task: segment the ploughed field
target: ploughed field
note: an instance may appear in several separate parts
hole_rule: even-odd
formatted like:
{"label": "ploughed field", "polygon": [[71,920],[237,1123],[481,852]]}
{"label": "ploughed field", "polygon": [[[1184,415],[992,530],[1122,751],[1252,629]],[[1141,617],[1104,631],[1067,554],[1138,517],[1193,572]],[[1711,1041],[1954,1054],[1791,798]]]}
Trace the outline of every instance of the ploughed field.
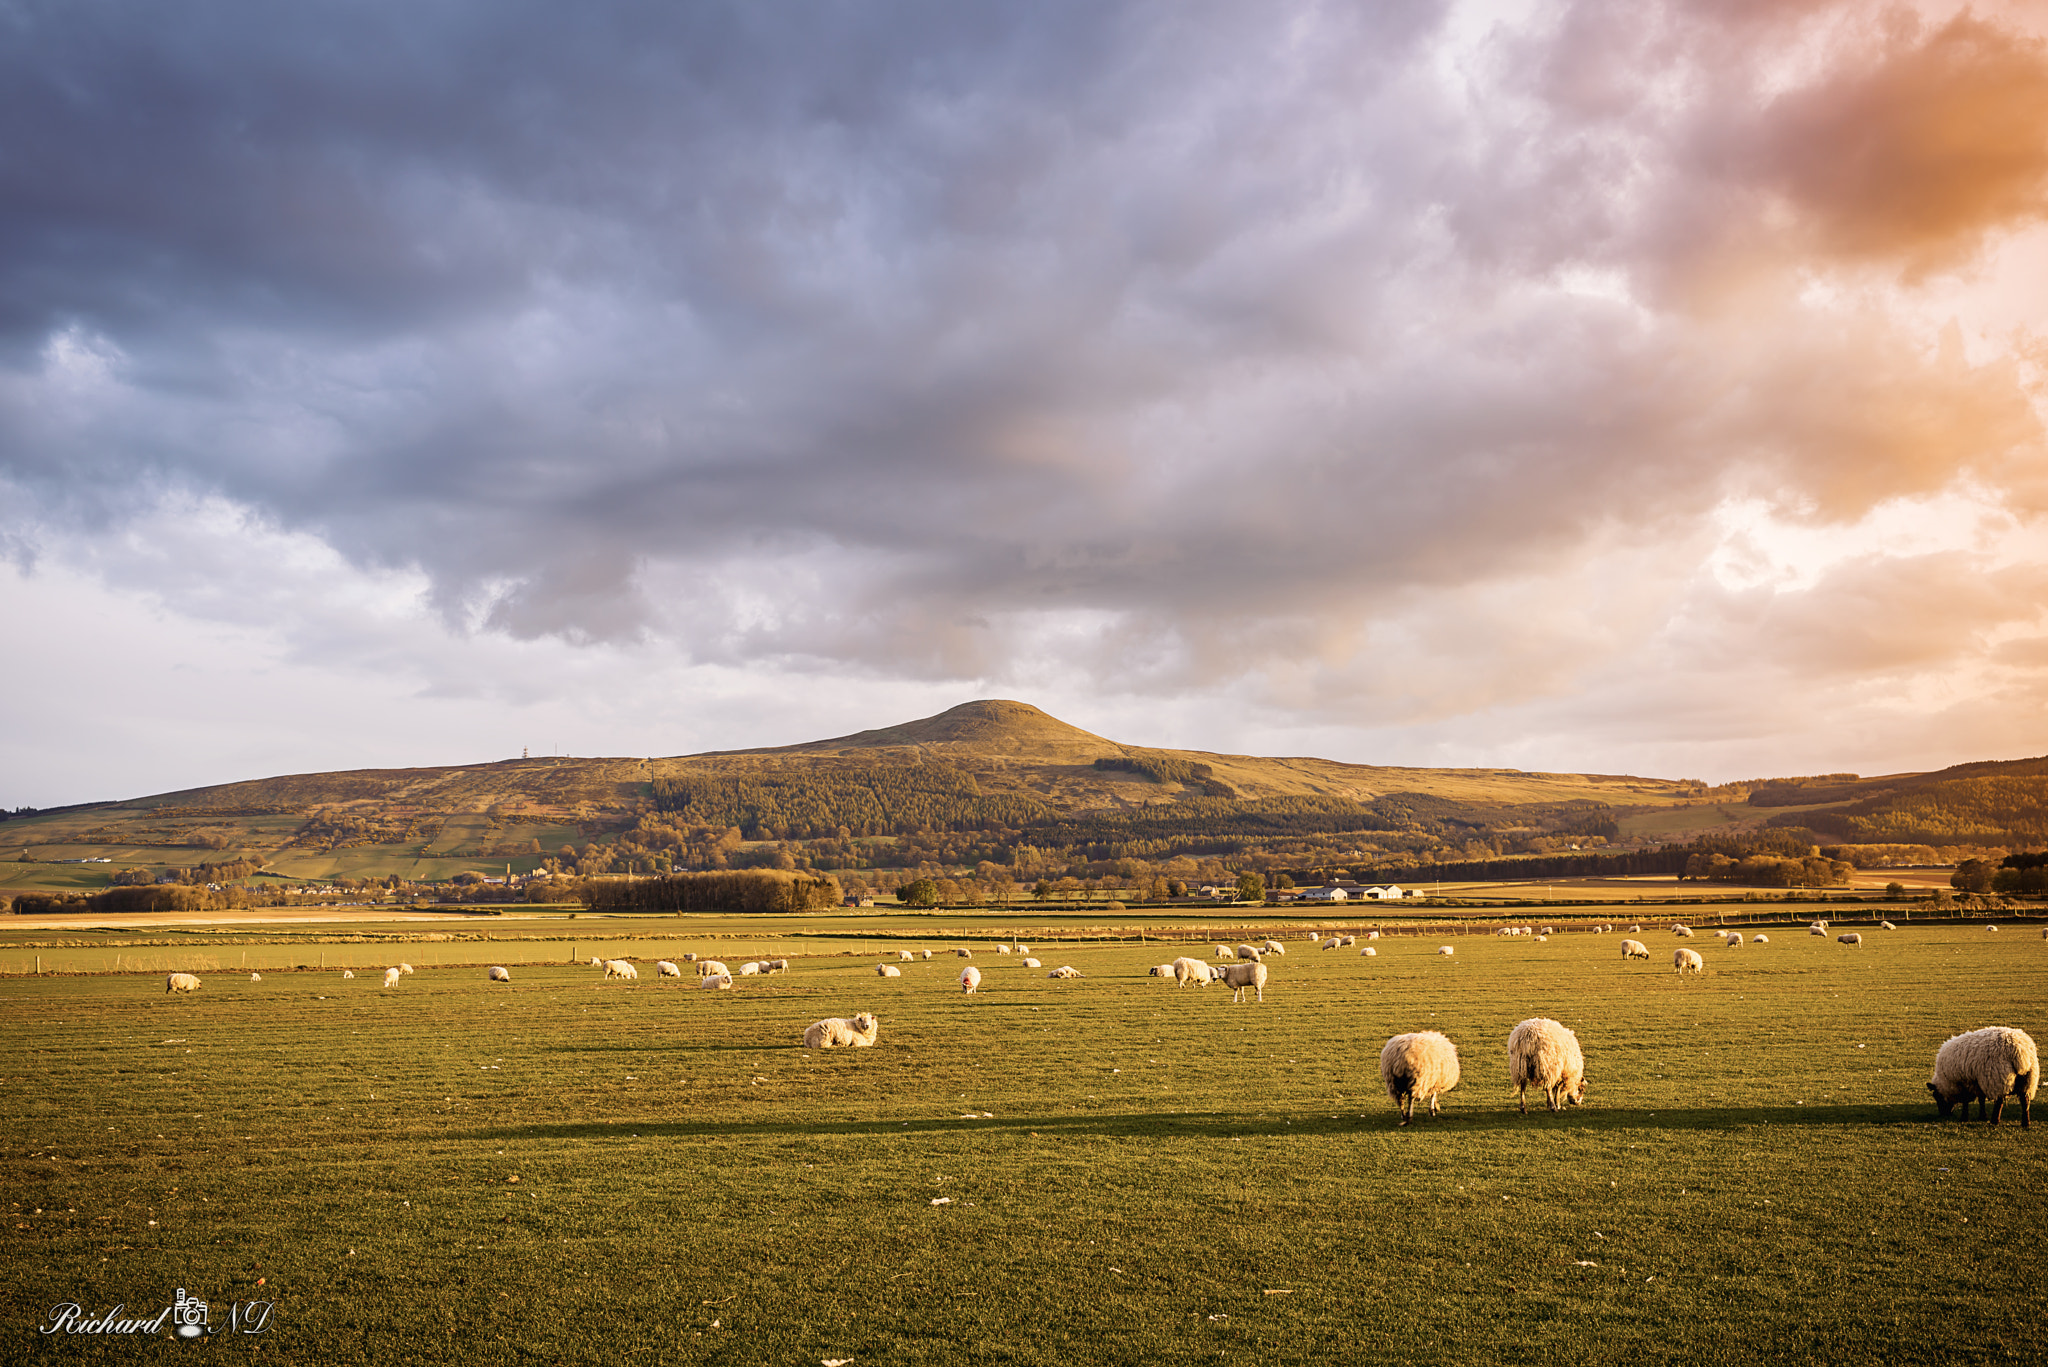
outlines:
{"label": "ploughed field", "polygon": [[[2048,1128],[1937,1120],[1924,1087],[1937,1046],[1958,1031],[2006,1023],[2048,1041],[2048,943],[2029,925],[1863,925],[1861,950],[1774,925],[1767,947],[1675,938],[1646,921],[1651,963],[1624,963],[1618,933],[1519,940],[1398,936],[1331,952],[1291,939],[1259,1004],[1146,976],[1174,953],[1157,945],[1046,946],[1040,970],[977,947],[982,990],[964,998],[947,938],[893,979],[762,926],[756,949],[791,956],[793,971],[715,992],[656,978],[649,954],[632,984],[564,963],[515,966],[511,985],[398,948],[419,970],[388,991],[378,973],[206,971],[198,995],[166,997],[161,972],[0,978],[8,1084],[0,1094],[0,1275],[12,1361],[131,1362],[140,1344],[90,1335],[38,1335],[59,1303],[152,1316],[181,1288],[213,1305],[276,1303],[264,1335],[219,1335],[214,1350],[284,1362],[877,1363],[2005,1361],[2048,1356],[2040,1282],[2048,1266]],[[1516,1114],[1503,1052],[1512,1025],[1540,1014],[1574,1028],[1588,1058],[1585,1107]],[[1376,1072],[1388,1036],[1433,1027],[1458,1042],[1465,1076],[1438,1118],[1400,1129]],[[806,1023],[867,1010],[881,1018],[874,1049],[802,1049]],[[1704,977],[1677,979],[1670,954],[1681,943],[1706,957]]]}

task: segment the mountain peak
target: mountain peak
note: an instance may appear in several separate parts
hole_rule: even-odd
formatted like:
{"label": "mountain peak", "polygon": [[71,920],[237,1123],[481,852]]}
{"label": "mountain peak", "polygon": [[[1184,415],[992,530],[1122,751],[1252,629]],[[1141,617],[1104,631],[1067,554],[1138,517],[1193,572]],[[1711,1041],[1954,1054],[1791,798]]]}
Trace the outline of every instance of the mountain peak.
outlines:
{"label": "mountain peak", "polygon": [[1124,755],[1126,747],[1064,722],[1027,703],[1001,699],[983,699],[963,703],[933,716],[841,737],[755,753],[820,753],[902,747],[939,748],[942,753],[970,755],[1008,755],[1025,758],[1086,762],[1096,757]]}

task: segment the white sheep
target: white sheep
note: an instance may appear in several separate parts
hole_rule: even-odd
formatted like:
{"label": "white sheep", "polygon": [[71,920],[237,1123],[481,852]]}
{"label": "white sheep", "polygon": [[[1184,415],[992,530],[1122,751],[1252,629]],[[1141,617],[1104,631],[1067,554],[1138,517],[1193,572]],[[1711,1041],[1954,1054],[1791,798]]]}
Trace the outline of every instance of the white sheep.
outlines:
{"label": "white sheep", "polygon": [[877,976],[888,978],[901,977],[901,968],[892,964],[880,964],[876,966]]}
{"label": "white sheep", "polygon": [[1236,955],[1229,945],[1217,944],[1214,948],[1215,957],[1219,959],[1234,959]]}
{"label": "white sheep", "polygon": [[1381,932],[1377,929],[1368,931],[1366,937],[1369,941],[1381,939]]}
{"label": "white sheep", "polygon": [[1233,989],[1233,1002],[1241,1002],[1243,991],[1247,988],[1254,989],[1257,1002],[1263,1003],[1263,987],[1268,981],[1270,969],[1262,962],[1255,962],[1231,964],[1217,972],[1217,978],[1222,984]]}
{"label": "white sheep", "polygon": [[1726,946],[1731,948],[1741,946],[1744,942],[1744,937],[1741,933],[1731,932],[1725,935]]}
{"label": "white sheep", "polygon": [[961,974],[959,980],[964,994],[971,994],[977,990],[981,980],[980,970],[969,965]]}
{"label": "white sheep", "polygon": [[899,950],[898,957],[900,961],[915,961],[915,955],[912,950]]}
{"label": "white sheep", "polygon": [[1028,957],[1023,960],[1023,967],[1035,969],[1041,967],[1041,961],[1034,957]]}
{"label": "white sheep", "polygon": [[739,976],[758,976],[762,970],[762,964],[758,962],[747,962],[740,965]]}
{"label": "white sheep", "polygon": [[[831,1018],[812,1023],[806,1030],[803,1037],[804,1047],[818,1049],[837,1047],[865,1048],[874,1046],[879,1032],[879,1021],[872,1013],[862,1012],[851,1019]],[[893,969],[896,974],[900,975],[900,969]]]}
{"label": "white sheep", "polygon": [[1674,924],[1671,929],[1674,936],[1682,938],[1690,938],[1694,936],[1694,931],[1689,927],[1679,924]]}
{"label": "white sheep", "polygon": [[1526,1089],[1534,1085],[1543,1091],[1552,1112],[1561,1112],[1565,1103],[1582,1104],[1584,1085],[1584,1058],[1574,1031],[1549,1018],[1530,1018],[1519,1023],[1510,1033],[1507,1046],[1511,1082],[1515,1085],[1521,1113],[1527,1114]]}
{"label": "white sheep", "polygon": [[1443,945],[1437,949],[1436,954],[1440,956],[1450,957],[1455,955],[1455,947],[1451,945]]}
{"label": "white sheep", "polygon": [[763,974],[776,974],[789,972],[790,962],[786,957],[761,962],[761,970]]}
{"label": "white sheep", "polygon": [[198,991],[201,987],[201,980],[195,975],[180,972],[168,974],[166,988],[167,994],[186,993]]}
{"label": "white sheep", "polygon": [[1766,944],[1770,943],[1767,934],[1756,934],[1752,939],[1752,943],[1757,944]]}
{"label": "white sheep", "polygon": [[345,980],[352,980],[355,976],[351,970],[344,970],[340,976]]}
{"label": "white sheep", "polygon": [[1029,946],[1019,943],[1014,946],[1015,953],[1019,955],[1029,955],[1031,952]]}
{"label": "white sheep", "polygon": [[1083,976],[1081,972],[1069,965],[1064,965],[1050,971],[1047,975],[1048,978],[1057,979],[1077,979]]}
{"label": "white sheep", "polygon": [[511,979],[508,967],[501,965],[495,965],[488,968],[488,981],[509,983]]}
{"label": "white sheep", "polygon": [[696,962],[695,971],[700,977],[719,976],[731,976],[731,970],[722,962],[709,959],[703,959]]}
{"label": "white sheep", "polygon": [[1367,946],[1360,950],[1360,957],[1376,957],[1377,951],[1375,947]]}
{"label": "white sheep", "polygon": [[1689,972],[1695,974],[1703,974],[1704,960],[1696,950],[1681,948],[1674,952],[1674,962],[1676,974],[1682,976]]}
{"label": "white sheep", "polygon": [[1978,1119],[1983,1119],[1987,1103],[1992,1104],[1991,1124],[1999,1124],[2008,1096],[2019,1097],[2023,1129],[2030,1127],[2030,1105],[2038,1087],[2040,1070],[2036,1044],[2023,1030],[1995,1025],[1953,1037],[1940,1046],[1934,1065],[1934,1077],[1927,1085],[1944,1120],[1959,1101],[1963,1107],[1963,1118],[1968,1119],[1968,1102],[1978,1101]]}
{"label": "white sheep", "polygon": [[928,961],[934,957],[933,951],[929,949],[924,949],[921,956],[923,960]]}
{"label": "white sheep", "polygon": [[1646,961],[1650,959],[1651,954],[1646,945],[1634,939],[1625,939],[1621,945],[1621,954],[1624,960],[1642,959]]}
{"label": "white sheep", "polygon": [[253,983],[259,983],[263,980],[259,972],[252,972],[250,975],[250,981]]}
{"label": "white sheep", "polygon": [[694,953],[685,953],[682,957],[683,962],[694,964],[698,960],[698,955]]}
{"label": "white sheep", "polygon": [[707,976],[700,981],[700,990],[730,990],[733,985],[733,976],[729,973],[721,973]]}
{"label": "white sheep", "polygon": [[1999,928],[1995,925],[1987,925],[1986,929],[1990,932],[1997,932]]}
{"label": "white sheep", "polygon": [[1628,928],[1629,934],[1638,934],[1642,933],[1642,928],[1640,924],[1631,924]]}
{"label": "white sheep", "polygon": [[1320,948],[1325,951],[1335,950],[1341,947],[1343,942],[1341,937],[1331,937],[1321,943]]}
{"label": "white sheep", "polygon": [[1860,947],[1862,943],[1862,936],[1858,933],[1851,932],[1837,937],[1839,943],[1853,947]]}
{"label": "white sheep", "polygon": [[595,967],[601,967],[603,961],[598,957],[594,956],[589,960],[589,965]]}
{"label": "white sheep", "polygon": [[1416,1101],[1427,1101],[1432,1118],[1439,1114],[1438,1097],[1459,1085],[1461,1073],[1455,1045],[1438,1031],[1423,1031],[1398,1035],[1388,1040],[1380,1057],[1380,1075],[1391,1099],[1400,1107],[1402,1126],[1410,1123]]}
{"label": "white sheep", "polygon": [[410,975],[414,973],[413,967],[408,963],[401,962],[398,967],[403,974]]}
{"label": "white sheep", "polygon": [[1356,939],[1355,935],[1343,935],[1340,941],[1340,947],[1351,947],[1356,943]]}
{"label": "white sheep", "polygon": [[658,976],[664,978],[679,978],[683,976],[680,965],[672,961],[660,960],[656,965]]}
{"label": "white sheep", "polygon": [[1554,934],[1554,928],[1549,926],[1544,926],[1537,931],[1538,935],[1542,937],[1547,937]]}
{"label": "white sheep", "polygon": [[1826,938],[1829,932],[1828,922],[1821,920],[1817,920],[1809,924],[1809,935]]}
{"label": "white sheep", "polygon": [[1171,978],[1175,977],[1173,964],[1168,963],[1153,966],[1148,969],[1148,976],[1163,978]]}
{"label": "white sheep", "polygon": [[604,977],[606,981],[615,978],[631,981],[637,980],[637,970],[634,965],[622,958],[604,962]]}
{"label": "white sheep", "polygon": [[[1880,922],[1880,928],[1887,931],[1892,931],[1898,929],[1895,925],[1887,920]],[[2044,931],[2044,935],[2048,935],[2048,931]]]}
{"label": "white sheep", "polygon": [[387,969],[384,976],[383,985],[386,989],[394,987],[401,981],[403,975],[399,967],[392,967]]}
{"label": "white sheep", "polygon": [[999,956],[1008,956],[1013,952],[1008,944],[997,944],[996,949]]}
{"label": "white sheep", "polygon": [[1536,938],[1536,943],[1547,943],[1548,936],[1539,934]]}
{"label": "white sheep", "polygon": [[971,960],[973,956],[970,948],[957,948],[954,952],[956,956],[962,959]]}
{"label": "white sheep", "polygon": [[1284,956],[1287,952],[1283,944],[1275,940],[1269,939],[1263,943],[1262,947],[1265,953],[1277,956]]}
{"label": "white sheep", "polygon": [[1185,987],[1191,984],[1198,987],[1208,984],[1212,979],[1212,972],[1207,962],[1191,957],[1182,957],[1175,960],[1171,966],[1172,972],[1178,987]]}
{"label": "white sheep", "polygon": [[1241,944],[1236,947],[1236,956],[1241,961],[1258,961],[1262,956],[1262,951],[1258,948],[1248,944]]}

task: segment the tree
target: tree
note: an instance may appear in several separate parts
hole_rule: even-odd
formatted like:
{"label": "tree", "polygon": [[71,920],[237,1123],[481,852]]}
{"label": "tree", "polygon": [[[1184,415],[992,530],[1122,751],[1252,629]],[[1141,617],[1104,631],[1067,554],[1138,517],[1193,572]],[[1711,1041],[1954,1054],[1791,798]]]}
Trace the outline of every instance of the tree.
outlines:
{"label": "tree", "polygon": [[1958,865],[1950,881],[1950,887],[1960,891],[1980,894],[1992,891],[1995,869],[1990,861],[1982,859],[1968,859]]}
{"label": "tree", "polygon": [[935,906],[939,900],[939,890],[935,881],[928,878],[920,878],[895,889],[895,895],[898,900],[908,906],[921,907]]}
{"label": "tree", "polygon": [[1903,883],[1895,881],[1886,884],[1885,893],[1888,899],[1896,901],[1903,897],[1905,890]]}
{"label": "tree", "polygon": [[1263,902],[1265,895],[1265,885],[1263,877],[1255,872],[1247,871],[1240,874],[1237,880],[1237,897],[1240,902]]}

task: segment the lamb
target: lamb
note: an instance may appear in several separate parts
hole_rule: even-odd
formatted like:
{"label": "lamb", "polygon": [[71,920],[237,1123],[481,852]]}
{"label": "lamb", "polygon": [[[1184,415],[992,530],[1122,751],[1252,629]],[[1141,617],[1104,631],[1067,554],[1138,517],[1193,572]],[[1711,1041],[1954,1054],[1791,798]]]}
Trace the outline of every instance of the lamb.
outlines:
{"label": "lamb", "polygon": [[1674,952],[1674,963],[1677,974],[1682,976],[1689,972],[1695,974],[1703,973],[1704,962],[1702,957],[1697,951],[1681,948]]}
{"label": "lamb", "polygon": [[733,987],[733,977],[729,972],[707,976],[700,981],[700,990],[727,990]]}
{"label": "lamb", "polygon": [[680,979],[683,975],[680,967],[676,962],[661,960],[656,965],[658,976],[664,978],[674,977]]}
{"label": "lamb", "polygon": [[1287,952],[1283,944],[1275,940],[1268,939],[1262,946],[1265,953],[1278,956],[1284,956]]}
{"label": "lamb", "polygon": [[1236,947],[1237,958],[1242,961],[1258,961],[1262,956],[1262,951],[1248,944],[1241,944]]}
{"label": "lamb", "polygon": [[1461,1073],[1455,1045],[1438,1031],[1423,1031],[1398,1035],[1388,1039],[1380,1057],[1380,1075],[1390,1097],[1400,1108],[1403,1126],[1410,1123],[1416,1102],[1426,1100],[1432,1117],[1439,1115],[1438,1097],[1459,1085]]}
{"label": "lamb", "polygon": [[396,986],[400,981],[403,975],[399,967],[391,967],[386,970],[383,983],[384,987],[388,989]]}
{"label": "lamb", "polygon": [[1552,1112],[1562,1112],[1565,1103],[1582,1104],[1584,1087],[1584,1058],[1574,1031],[1549,1018],[1533,1018],[1522,1021],[1511,1031],[1507,1044],[1510,1078],[1515,1085],[1521,1114],[1527,1114],[1526,1089],[1532,1085],[1542,1088]]}
{"label": "lamb", "polygon": [[1671,929],[1674,936],[1682,938],[1690,938],[1694,936],[1694,931],[1689,927],[1679,924],[1674,924]]}
{"label": "lamb", "polygon": [[1539,937],[1547,937],[1554,934],[1554,928],[1549,926],[1544,926],[1537,931]]}
{"label": "lamb", "polygon": [[604,980],[617,978],[630,981],[637,980],[637,970],[634,965],[624,960],[616,960],[604,961]]}
{"label": "lamb", "polygon": [[201,986],[201,980],[193,974],[179,972],[168,974],[166,988],[167,994],[186,993],[198,991]]}
{"label": "lamb", "polygon": [[2031,1102],[2037,1090],[2040,1072],[2036,1043],[2026,1033],[2013,1027],[1992,1026],[1952,1037],[1939,1047],[1932,1080],[1926,1084],[1944,1120],[1959,1101],[1963,1107],[1963,1118],[1967,1120],[1969,1100],[1978,1101],[1978,1118],[1983,1120],[1986,1103],[1992,1104],[1991,1125],[1999,1125],[2008,1096],[2019,1097],[2022,1127],[2029,1128]]}
{"label": "lamb", "polygon": [[1641,959],[1647,961],[1652,956],[1646,945],[1634,939],[1625,939],[1621,946],[1621,953],[1624,960]]}
{"label": "lamb", "polygon": [[901,977],[901,968],[891,964],[878,964],[876,968],[877,975],[886,978]]}
{"label": "lamb", "polygon": [[739,976],[756,976],[760,974],[763,966],[758,962],[748,962],[741,965],[739,971]]}
{"label": "lamb", "polygon": [[1439,946],[1436,952],[1438,956],[1450,957],[1455,955],[1455,947],[1450,945]]}
{"label": "lamb", "polygon": [[970,966],[961,973],[959,980],[964,994],[972,994],[978,987],[981,980],[981,975],[978,969]]}
{"label": "lamb", "polygon": [[1023,960],[1023,967],[1035,969],[1041,967],[1041,961],[1034,957],[1028,957]]}
{"label": "lamb", "polygon": [[1069,965],[1063,965],[1047,973],[1048,978],[1065,979],[1077,979],[1083,976],[1081,972]]}
{"label": "lamb", "polygon": [[914,961],[915,957],[913,951],[907,950],[901,950],[898,955],[899,961]]}
{"label": "lamb", "polygon": [[716,976],[731,976],[731,971],[724,963],[715,960],[705,959],[697,961],[695,968],[696,973],[701,977]]}
{"label": "lamb", "polygon": [[1860,947],[1862,943],[1862,936],[1858,933],[1848,933],[1837,937],[1839,943],[1853,947]]}
{"label": "lamb", "polygon": [[1987,925],[1986,929],[1990,932],[1997,932],[1998,928],[1996,925]]}
{"label": "lamb", "polygon": [[259,972],[252,972],[250,975],[250,981],[253,983],[259,983],[263,980]]}
{"label": "lamb", "polygon": [[1212,980],[1212,972],[1207,962],[1191,957],[1180,957],[1170,966],[1178,987],[1184,987],[1192,984],[1198,987],[1204,986]]}
{"label": "lamb", "polygon": [[[836,1047],[866,1048],[874,1046],[879,1032],[879,1021],[872,1013],[862,1012],[851,1019],[831,1018],[812,1023],[805,1031],[803,1041],[805,1047],[816,1049]],[[892,970],[900,975],[900,969]]]}
{"label": "lamb", "polygon": [[1221,969],[1216,975],[1222,985],[1233,988],[1233,1003],[1241,1002],[1243,991],[1247,988],[1254,989],[1257,1002],[1263,1003],[1263,988],[1269,978],[1269,968],[1262,962],[1255,962],[1234,964]]}
{"label": "lamb", "polygon": [[488,981],[509,983],[511,979],[509,970],[506,966],[496,965],[488,969]]}

